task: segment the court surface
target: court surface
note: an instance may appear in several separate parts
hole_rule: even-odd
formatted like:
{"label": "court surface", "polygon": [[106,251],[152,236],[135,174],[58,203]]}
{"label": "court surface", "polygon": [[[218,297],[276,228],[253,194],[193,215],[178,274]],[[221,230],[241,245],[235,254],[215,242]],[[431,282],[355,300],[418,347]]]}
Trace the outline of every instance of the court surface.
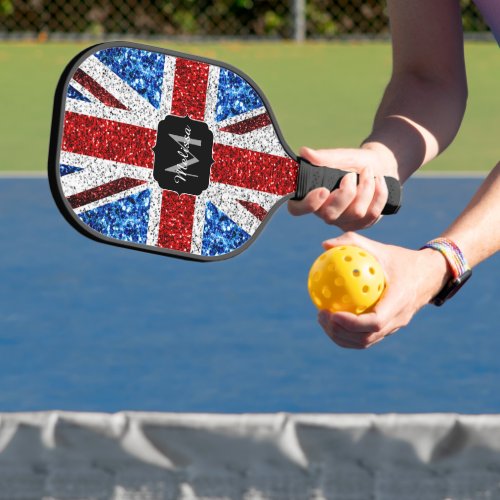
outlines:
{"label": "court surface", "polygon": [[[368,351],[343,350],[331,342],[316,323],[316,312],[306,292],[307,269],[321,251],[320,242],[340,232],[314,217],[292,218],[283,206],[252,246],[237,258],[215,263],[188,262],[99,244],[83,237],[65,222],[56,209],[45,178],[1,178],[0,183],[0,279],[0,411],[27,411],[47,409],[112,412],[122,410],[205,412],[427,412],[494,413],[500,411],[500,337],[498,299],[500,292],[500,259],[498,255],[477,267],[470,282],[455,299],[441,308],[428,307],[419,313],[410,326]],[[423,178],[410,180],[404,190],[404,207],[397,216],[387,218],[364,234],[382,241],[416,248],[438,234],[455,217],[482,180],[478,178]]]}

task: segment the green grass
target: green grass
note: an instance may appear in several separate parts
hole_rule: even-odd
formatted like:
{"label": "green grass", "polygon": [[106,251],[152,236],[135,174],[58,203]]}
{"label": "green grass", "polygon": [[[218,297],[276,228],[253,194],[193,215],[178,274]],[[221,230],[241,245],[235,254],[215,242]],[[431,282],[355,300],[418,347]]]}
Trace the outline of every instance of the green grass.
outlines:
{"label": "green grass", "polygon": [[[386,43],[308,43],[304,45],[289,43],[237,43],[183,44],[171,43],[170,48],[226,61],[238,67],[252,77],[261,87],[271,103],[287,142],[296,150],[302,145],[314,147],[356,147],[370,130],[372,118],[391,70],[390,45]],[[87,44],[65,43],[2,43],[0,47],[0,156],[0,170],[39,171],[46,168],[53,95],[59,77],[65,65],[76,53],[85,48]],[[494,43],[468,43],[466,53],[469,81],[469,104],[462,128],[453,145],[439,158],[431,163],[426,169],[441,170],[486,170],[491,168],[498,159],[498,132],[500,128],[497,85],[500,80],[500,65],[498,61],[498,49]]]}

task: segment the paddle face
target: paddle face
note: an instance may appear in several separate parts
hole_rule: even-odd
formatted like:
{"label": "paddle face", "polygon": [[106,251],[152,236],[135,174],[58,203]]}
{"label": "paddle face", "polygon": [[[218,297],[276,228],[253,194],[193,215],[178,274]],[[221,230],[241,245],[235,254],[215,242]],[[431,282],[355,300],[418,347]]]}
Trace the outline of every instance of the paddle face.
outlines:
{"label": "paddle face", "polygon": [[256,85],[238,70],[224,64],[170,51],[126,42],[101,44],[87,50],[72,61],[61,78],[56,95],[49,162],[49,178],[53,195],[62,213],[77,229],[93,239],[122,246],[198,260],[217,260],[235,255],[248,247],[278,206],[295,192],[298,168],[297,160],[284,141],[266,99]]}

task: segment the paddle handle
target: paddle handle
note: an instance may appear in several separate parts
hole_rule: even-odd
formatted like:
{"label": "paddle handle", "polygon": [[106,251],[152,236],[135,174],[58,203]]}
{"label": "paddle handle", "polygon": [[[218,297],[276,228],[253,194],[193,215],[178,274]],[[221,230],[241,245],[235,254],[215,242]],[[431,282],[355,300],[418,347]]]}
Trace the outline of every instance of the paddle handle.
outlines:
{"label": "paddle handle", "polygon": [[[325,187],[331,191],[338,188],[343,177],[349,173],[339,169],[322,166],[314,166],[306,160],[298,157],[299,167],[296,195],[291,199],[298,200],[302,200],[311,190],[321,187]],[[387,202],[382,212],[383,215],[395,214],[401,206],[402,190],[400,183],[395,177],[384,176],[388,190],[388,197]],[[357,175],[357,182],[359,182],[359,175]]]}

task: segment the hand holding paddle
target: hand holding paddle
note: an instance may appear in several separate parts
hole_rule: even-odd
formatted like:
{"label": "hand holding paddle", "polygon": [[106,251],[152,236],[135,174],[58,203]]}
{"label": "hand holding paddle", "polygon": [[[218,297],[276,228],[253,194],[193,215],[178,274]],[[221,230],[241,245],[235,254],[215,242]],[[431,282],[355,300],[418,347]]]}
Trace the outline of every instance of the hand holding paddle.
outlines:
{"label": "hand holding paddle", "polygon": [[[345,231],[357,230],[371,226],[377,221],[383,213],[389,213],[389,209],[385,207],[387,200],[399,192],[399,182],[394,187],[391,194],[388,189],[391,179],[384,183],[384,176],[379,172],[396,171],[396,165],[379,150],[367,149],[371,146],[364,146],[358,149],[331,149],[315,150],[308,148],[301,148],[299,152],[302,157],[311,163],[353,172],[358,175],[345,175],[338,188],[332,191],[325,189],[317,189],[311,192],[301,201],[292,200],[287,203],[291,215],[302,215],[313,213],[321,218],[328,224],[336,225]],[[398,202],[392,200],[392,205]]]}

